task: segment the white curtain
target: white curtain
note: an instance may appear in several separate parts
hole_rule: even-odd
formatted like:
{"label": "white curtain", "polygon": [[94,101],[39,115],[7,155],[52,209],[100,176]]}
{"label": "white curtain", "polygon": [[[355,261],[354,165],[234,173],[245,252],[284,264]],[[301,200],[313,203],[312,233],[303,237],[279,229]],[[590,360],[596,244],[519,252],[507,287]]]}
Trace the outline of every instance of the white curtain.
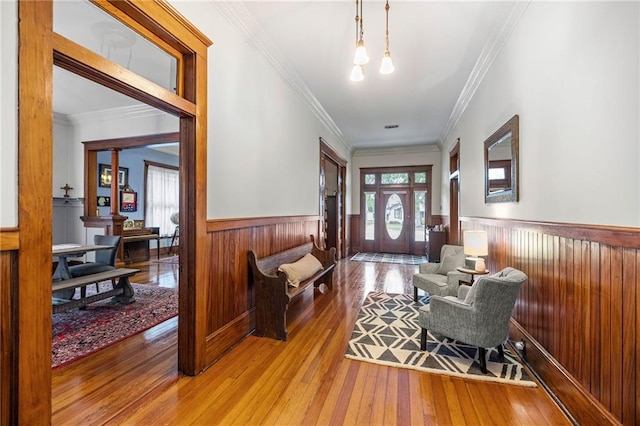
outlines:
{"label": "white curtain", "polygon": [[176,225],[170,221],[171,213],[178,212],[179,206],[179,171],[167,168],[149,165],[147,169],[147,173],[145,219],[145,226],[150,227],[160,227],[160,235],[172,235]]}

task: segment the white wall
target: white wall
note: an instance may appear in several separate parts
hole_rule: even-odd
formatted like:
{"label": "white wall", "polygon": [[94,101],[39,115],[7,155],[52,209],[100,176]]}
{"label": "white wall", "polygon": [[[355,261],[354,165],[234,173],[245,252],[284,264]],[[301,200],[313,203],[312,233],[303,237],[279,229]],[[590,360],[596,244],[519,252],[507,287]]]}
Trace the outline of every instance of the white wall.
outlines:
{"label": "white wall", "polygon": [[[69,185],[75,188],[71,195],[78,197],[84,197],[84,146],[82,142],[87,141],[138,136],[162,133],[179,132],[179,122],[178,118],[147,106],[137,107],[133,113],[130,108],[126,107],[121,110],[112,110],[106,111],[102,114],[93,114],[89,117],[75,116],[69,116],[72,126],[71,138],[67,140],[68,169],[65,173],[68,175]],[[54,153],[54,194],[58,194],[55,184],[58,177],[65,174],[56,169],[56,158]],[[56,126],[54,122],[54,145],[57,149],[64,144],[57,140]]]}
{"label": "white wall", "polygon": [[356,150],[353,155],[352,159],[351,196],[351,209],[347,211],[351,214],[360,214],[360,168],[405,166],[432,165],[432,198],[431,213],[435,215],[439,215],[441,211],[440,201],[441,199],[441,178],[442,174],[441,159],[441,154],[439,148],[434,145],[423,145],[401,148],[379,149],[370,149]]}
{"label": "white wall", "polygon": [[[443,143],[443,161],[448,161],[448,151],[457,137],[461,139],[460,155],[461,215],[606,225],[640,226],[639,158],[640,79],[639,2],[532,2],[488,72],[456,127]],[[483,141],[515,114],[520,115],[520,203],[485,204],[483,194]],[[443,178],[443,214],[449,214],[448,181]]]}
{"label": "white wall", "polygon": [[222,17],[211,2],[175,2],[174,6],[215,43],[209,48],[208,125],[208,218],[252,217],[290,215],[319,215],[319,137],[323,137],[328,144],[348,160],[348,153],[331,138],[331,134],[263,56],[243,38],[239,31]]}
{"label": "white wall", "polygon": [[15,0],[2,0],[0,4],[0,26],[2,30],[2,36],[0,40],[0,145],[2,153],[2,158],[0,162],[0,228],[18,226],[17,211],[17,86],[17,4]]}

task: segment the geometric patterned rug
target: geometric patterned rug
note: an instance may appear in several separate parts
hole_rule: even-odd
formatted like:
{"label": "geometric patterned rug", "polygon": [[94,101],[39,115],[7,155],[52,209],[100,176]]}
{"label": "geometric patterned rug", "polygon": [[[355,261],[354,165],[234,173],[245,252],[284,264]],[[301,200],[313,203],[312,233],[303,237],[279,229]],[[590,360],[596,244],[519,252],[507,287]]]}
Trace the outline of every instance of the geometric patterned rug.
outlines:
{"label": "geometric patterned rug", "polygon": [[428,261],[427,257],[423,256],[417,256],[406,254],[378,253],[374,253],[358,252],[349,260],[354,261],[367,262],[404,264],[417,265]]}
{"label": "geometric patterned rug", "polygon": [[359,313],[345,356],[351,359],[401,368],[407,368],[432,373],[449,375],[472,379],[512,384],[531,387],[537,386],[519,362],[508,351],[504,350],[504,360],[500,362],[497,348],[487,349],[487,374],[482,374],[478,360],[478,348],[429,332],[427,340],[427,351],[420,351],[420,339],[421,329],[417,323],[418,310],[428,299],[423,299],[416,303],[411,295],[371,292],[367,296]]}

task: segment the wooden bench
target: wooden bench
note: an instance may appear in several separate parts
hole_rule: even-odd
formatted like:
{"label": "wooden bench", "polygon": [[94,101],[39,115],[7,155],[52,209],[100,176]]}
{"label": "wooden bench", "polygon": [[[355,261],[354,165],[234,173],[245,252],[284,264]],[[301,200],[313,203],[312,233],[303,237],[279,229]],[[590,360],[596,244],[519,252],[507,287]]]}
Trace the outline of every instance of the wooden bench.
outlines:
{"label": "wooden bench", "polygon": [[86,275],[58,281],[53,281],[52,288],[54,293],[58,291],[72,289],[98,283],[104,281],[108,281],[118,279],[118,282],[113,289],[77,299],[66,299],[58,297],[54,294],[53,301],[53,313],[63,312],[76,307],[84,307],[93,302],[114,296],[116,301],[126,304],[134,302],[134,291],[129,281],[130,277],[141,271],[139,269],[119,268],[113,270]]}
{"label": "wooden bench", "polygon": [[[281,340],[287,341],[286,314],[290,301],[312,285],[316,288],[323,283],[330,289],[332,288],[332,276],[336,261],[336,249],[323,250],[317,247],[312,236],[310,242],[300,246],[262,258],[258,258],[254,251],[249,251],[248,258],[255,290],[256,310],[256,335],[269,337]],[[308,253],[312,254],[323,264],[323,269],[308,279],[300,283],[298,287],[288,286],[286,274],[277,270],[280,265],[297,261]]]}

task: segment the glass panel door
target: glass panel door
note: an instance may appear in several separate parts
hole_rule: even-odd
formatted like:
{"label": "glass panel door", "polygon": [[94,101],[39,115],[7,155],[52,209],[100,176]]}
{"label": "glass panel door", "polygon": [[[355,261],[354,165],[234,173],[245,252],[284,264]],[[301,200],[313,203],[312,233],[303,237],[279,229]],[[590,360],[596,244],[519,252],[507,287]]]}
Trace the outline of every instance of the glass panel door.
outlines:
{"label": "glass panel door", "polygon": [[384,230],[381,234],[381,242],[380,251],[388,253],[409,253],[409,248],[410,234],[408,231],[411,227],[407,225],[411,217],[407,191],[383,191],[383,199],[380,207],[383,211],[384,225]]}

